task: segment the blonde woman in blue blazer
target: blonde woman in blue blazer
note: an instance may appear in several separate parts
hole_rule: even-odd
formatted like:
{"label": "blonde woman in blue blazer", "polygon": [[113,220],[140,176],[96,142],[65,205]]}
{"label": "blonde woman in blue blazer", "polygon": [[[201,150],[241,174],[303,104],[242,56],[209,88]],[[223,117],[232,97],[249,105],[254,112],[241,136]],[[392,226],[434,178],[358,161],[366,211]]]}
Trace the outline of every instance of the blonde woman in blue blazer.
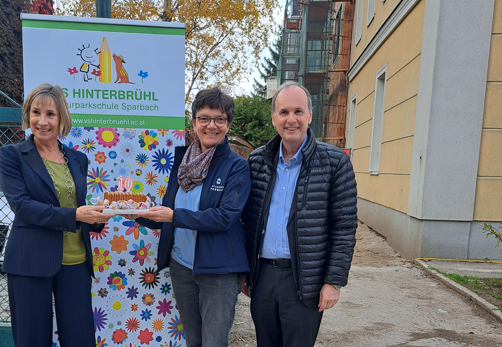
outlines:
{"label": "blonde woman in blue blazer", "polygon": [[102,213],[102,207],[85,206],[86,178],[88,159],[84,154],[63,146],[57,139],[58,134],[65,137],[71,129],[71,116],[61,87],[41,83],[28,95],[23,107],[23,129],[31,128],[32,135],[23,143],[0,147],[0,185],[15,216],[6,248],[2,270],[8,274],[8,287],[14,342],[17,347],[52,347],[53,294],[60,347],[94,347],[95,343],[91,296],[92,257],[89,230],[100,231],[110,216]]}

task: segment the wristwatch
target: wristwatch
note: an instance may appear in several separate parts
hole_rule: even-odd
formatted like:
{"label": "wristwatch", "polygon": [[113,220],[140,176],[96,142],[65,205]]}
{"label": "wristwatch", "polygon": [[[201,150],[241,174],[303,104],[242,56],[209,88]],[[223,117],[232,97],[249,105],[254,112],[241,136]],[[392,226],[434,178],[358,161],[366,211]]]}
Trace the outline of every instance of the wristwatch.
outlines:
{"label": "wristwatch", "polygon": [[343,287],[340,285],[336,285],[332,284],[332,285],[335,289],[339,290]]}

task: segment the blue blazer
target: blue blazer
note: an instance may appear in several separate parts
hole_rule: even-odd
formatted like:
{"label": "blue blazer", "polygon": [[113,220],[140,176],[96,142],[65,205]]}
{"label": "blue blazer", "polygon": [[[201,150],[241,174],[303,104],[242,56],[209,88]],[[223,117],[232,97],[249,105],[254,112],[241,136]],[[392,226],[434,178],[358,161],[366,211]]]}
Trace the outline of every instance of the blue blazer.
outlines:
{"label": "blue blazer", "polygon": [[[81,226],[86,250],[87,263],[93,276],[93,269],[90,239],[90,224],[76,222],[76,209],[61,207],[51,178],[36,148],[31,134],[30,139],[18,144],[0,147],[0,185],[12,210],[15,215],[5,252],[2,271],[16,275],[42,277],[50,277],[57,273],[62,264],[64,232],[75,232]],[[78,206],[85,205],[85,199],[87,190],[86,179],[88,160],[84,154],[69,148],[65,147],[64,151],[76,188]]]}

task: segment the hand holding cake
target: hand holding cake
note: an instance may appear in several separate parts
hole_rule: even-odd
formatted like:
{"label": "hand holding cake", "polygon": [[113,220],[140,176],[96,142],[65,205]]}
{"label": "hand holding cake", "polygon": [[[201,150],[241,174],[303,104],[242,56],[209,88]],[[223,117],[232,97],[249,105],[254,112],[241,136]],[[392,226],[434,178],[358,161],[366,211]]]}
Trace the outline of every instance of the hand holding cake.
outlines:
{"label": "hand holding cake", "polygon": [[141,217],[146,218],[152,220],[156,222],[172,222],[173,218],[173,211],[171,208],[163,206],[159,206],[157,207],[153,207],[149,209],[149,211],[142,212],[138,212],[137,217]]}

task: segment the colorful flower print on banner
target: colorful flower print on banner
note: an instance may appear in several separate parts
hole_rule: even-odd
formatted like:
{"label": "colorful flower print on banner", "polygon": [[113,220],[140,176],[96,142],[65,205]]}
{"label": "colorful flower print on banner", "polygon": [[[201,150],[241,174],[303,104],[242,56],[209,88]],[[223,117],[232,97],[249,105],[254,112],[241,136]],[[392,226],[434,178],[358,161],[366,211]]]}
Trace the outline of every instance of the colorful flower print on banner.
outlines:
{"label": "colorful flower print on banner", "polygon": [[[92,286],[94,322],[96,346],[165,346],[180,347],[185,346],[185,336],[182,323],[177,309],[168,269],[163,270],[160,274],[155,273],[157,252],[160,230],[153,230],[115,214],[109,221],[101,233],[91,233],[92,252],[95,275]],[[174,160],[174,148],[184,144],[184,132],[179,130],[159,129],[137,129],[73,127],[69,135],[63,141],[64,145],[85,153],[90,160],[86,179],[88,188],[87,200],[103,196],[105,191],[117,191],[124,188],[123,183],[126,177],[130,177],[132,181],[131,191],[146,194],[157,203],[161,202],[166,190],[168,179]],[[60,346],[55,333],[53,347]]]}

